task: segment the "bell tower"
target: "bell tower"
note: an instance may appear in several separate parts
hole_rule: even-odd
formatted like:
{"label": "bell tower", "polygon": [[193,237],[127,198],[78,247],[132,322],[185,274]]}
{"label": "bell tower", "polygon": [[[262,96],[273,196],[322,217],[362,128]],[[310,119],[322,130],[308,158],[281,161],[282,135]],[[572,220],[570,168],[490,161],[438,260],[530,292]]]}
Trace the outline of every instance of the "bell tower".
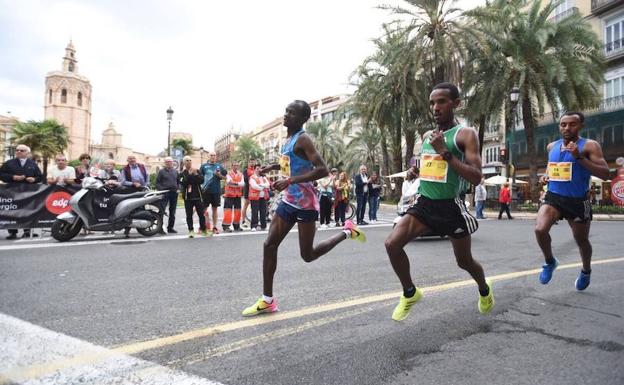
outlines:
{"label": "bell tower", "polygon": [[54,119],[68,129],[70,144],[67,150],[67,156],[69,160],[77,159],[83,153],[88,153],[91,140],[91,85],[88,78],[78,74],[76,52],[71,39],[66,48],[62,63],[62,69],[58,71],[52,71],[47,74],[45,80],[46,89],[45,93],[44,112],[45,119]]}

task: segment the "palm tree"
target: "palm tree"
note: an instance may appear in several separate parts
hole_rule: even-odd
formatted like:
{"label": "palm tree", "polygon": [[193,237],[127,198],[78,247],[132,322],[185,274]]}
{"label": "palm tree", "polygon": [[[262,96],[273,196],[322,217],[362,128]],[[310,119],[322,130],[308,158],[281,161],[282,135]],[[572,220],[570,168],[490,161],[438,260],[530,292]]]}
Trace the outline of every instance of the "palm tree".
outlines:
{"label": "palm tree", "polygon": [[178,148],[182,150],[183,151],[183,155],[192,155],[194,151],[193,149],[192,140],[190,140],[182,138],[177,138],[172,141],[171,146],[174,148]]}
{"label": "palm tree", "polygon": [[[581,110],[593,107],[599,102],[599,92],[603,79],[604,63],[600,41],[586,21],[576,12],[557,23],[549,19],[559,2],[550,0],[542,9],[540,2],[531,2],[528,9],[524,0],[497,0],[490,6],[482,7],[469,11],[467,15],[474,18],[487,43],[481,52],[489,58],[481,58],[482,68],[475,68],[489,76],[474,80],[474,95],[485,91],[483,103],[491,110],[509,110],[507,94],[515,86],[520,88],[519,106],[521,110],[529,162],[529,175],[531,186],[537,186],[537,170],[534,131],[537,125],[536,118],[543,113],[547,104],[553,112],[553,117],[558,116],[561,108],[568,110]],[[533,198],[539,193],[534,189]]]}
{"label": "palm tree", "polygon": [[[408,40],[408,36],[398,24],[393,30],[390,26],[384,25],[384,34],[381,38],[374,40],[378,50],[361,64],[353,75],[357,88],[353,98],[353,108],[361,117],[363,126],[373,122],[381,131],[382,154],[385,168],[389,173],[402,171],[412,156],[417,133],[427,131],[431,125],[428,103],[428,94],[431,88],[427,72],[423,70],[418,61],[421,56],[413,53],[419,49],[415,42]],[[403,143],[405,143],[405,158],[403,154]]]}
{"label": "palm tree", "polygon": [[262,149],[258,143],[253,139],[248,136],[242,136],[235,142],[236,148],[233,154],[233,159],[241,163],[242,164],[246,163],[250,159],[259,159],[263,158],[264,153]]}
{"label": "palm tree", "polygon": [[311,122],[306,125],[306,132],[314,139],[315,145],[321,156],[330,167],[341,167],[344,161],[343,157],[344,151],[344,142],[337,128],[337,124],[324,121],[320,121],[316,122]]}
{"label": "palm tree", "polygon": [[404,55],[415,55],[414,63],[418,63],[419,67],[424,68],[426,77],[431,80],[430,89],[433,85],[447,81],[452,82],[461,87],[462,79],[462,66],[466,61],[466,47],[469,42],[468,38],[472,35],[471,29],[467,28],[461,16],[461,9],[452,6],[455,0],[404,0],[408,7],[383,5],[379,9],[388,10],[398,18],[393,22],[397,24],[398,30],[407,35],[407,41],[415,48],[404,53]]}
{"label": "palm tree", "polygon": [[371,123],[370,124],[362,126],[362,128],[353,134],[346,148],[345,160],[346,162],[344,168],[350,173],[355,173],[357,170],[359,165],[363,163],[371,166],[371,169],[380,164],[381,146],[381,133],[378,127]]}
{"label": "palm tree", "polygon": [[51,119],[38,122],[32,120],[25,123],[19,122],[14,126],[12,141],[14,145],[21,144],[27,145],[31,150],[34,157],[41,157],[43,162],[43,173],[45,178],[49,161],[49,159],[66,150],[70,143],[69,136],[66,128],[55,120]]}

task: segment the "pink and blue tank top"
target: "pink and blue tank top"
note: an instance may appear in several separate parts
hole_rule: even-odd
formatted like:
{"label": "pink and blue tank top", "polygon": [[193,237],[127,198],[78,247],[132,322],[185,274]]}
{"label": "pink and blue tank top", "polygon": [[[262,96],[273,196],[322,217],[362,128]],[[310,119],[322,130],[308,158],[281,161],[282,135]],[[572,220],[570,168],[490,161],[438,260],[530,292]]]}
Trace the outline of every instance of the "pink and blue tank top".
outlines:
{"label": "pink and blue tank top", "polygon": [[[301,175],[310,172],[314,167],[310,161],[302,158],[295,154],[294,150],[297,140],[304,130],[300,129],[289,138],[282,148],[282,153],[280,159],[280,176],[286,178]],[[303,210],[319,210],[319,204],[316,192],[312,181],[300,183],[292,184],[284,191],[282,201],[291,206]]]}

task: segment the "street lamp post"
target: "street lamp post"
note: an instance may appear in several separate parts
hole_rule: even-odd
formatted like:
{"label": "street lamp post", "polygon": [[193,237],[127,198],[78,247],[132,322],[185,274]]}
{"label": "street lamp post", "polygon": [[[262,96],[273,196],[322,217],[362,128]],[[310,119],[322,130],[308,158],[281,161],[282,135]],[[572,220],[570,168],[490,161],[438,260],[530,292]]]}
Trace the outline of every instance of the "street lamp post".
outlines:
{"label": "street lamp post", "polygon": [[172,109],[171,105],[167,110],[168,130],[168,138],[167,155],[170,156],[171,154],[171,136],[170,132],[172,116],[174,112]]}
{"label": "street lamp post", "polygon": [[[515,135],[516,125],[516,111],[520,93],[520,89],[514,86],[510,93],[511,108],[512,122],[511,129],[512,131],[510,136]],[[507,147],[507,155],[508,159],[507,166],[507,175],[508,181],[510,176],[510,170],[513,161],[513,157],[510,144],[509,138],[508,136],[506,145]],[[515,183],[515,168],[514,171],[510,191],[513,191],[513,186]]]}
{"label": "street lamp post", "polygon": [[200,153],[200,166],[203,165],[203,156],[204,148],[202,145],[199,149]]}

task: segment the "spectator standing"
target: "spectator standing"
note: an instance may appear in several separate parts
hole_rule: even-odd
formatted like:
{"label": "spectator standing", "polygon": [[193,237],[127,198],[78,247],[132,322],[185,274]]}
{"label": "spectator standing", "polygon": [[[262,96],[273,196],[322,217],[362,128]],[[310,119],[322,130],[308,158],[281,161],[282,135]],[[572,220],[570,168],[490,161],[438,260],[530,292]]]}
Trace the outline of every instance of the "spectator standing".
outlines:
{"label": "spectator standing", "polygon": [[115,169],[115,161],[112,159],[108,159],[104,161],[104,168],[99,171],[98,177],[103,180],[106,185],[112,187],[118,187],[120,184],[121,174],[119,170]]}
{"label": "spectator standing", "polygon": [[350,192],[352,187],[349,181],[345,172],[341,172],[339,176],[334,185],[335,186],[334,190],[336,195],[335,198],[335,215],[336,227],[340,227],[344,226],[346,219],[346,209],[349,204],[349,198]]}
{"label": "spectator standing", "polygon": [[356,202],[357,206],[356,211],[357,221],[357,225],[367,225],[368,223],[364,221],[364,216],[366,209],[366,204],[368,200],[369,186],[369,179],[367,171],[367,167],[365,165],[361,165],[359,169],[359,173],[354,177],[355,186]]}
{"label": "spectator standing", "polygon": [[[21,144],[16,146],[15,153],[15,158],[6,161],[0,168],[0,179],[6,183],[10,184],[17,183],[24,183],[28,184],[41,183],[43,177],[41,171],[35,161],[29,158],[30,152],[30,148],[25,145]],[[9,235],[6,239],[12,240],[17,238],[18,229],[8,229]],[[29,237],[31,234],[30,229],[23,229],[23,237]],[[37,233],[32,235],[36,237]]]}
{"label": "spectator standing", "polygon": [[483,212],[484,207],[487,196],[487,191],[484,184],[485,179],[482,177],[480,184],[475,187],[475,195],[476,217],[478,219],[485,219]]}
{"label": "spectator standing", "polygon": [[75,173],[76,175],[75,179],[75,183],[81,185],[84,178],[89,177],[91,170],[91,158],[89,154],[84,153],[79,156],[79,160],[81,164],[76,168]]}
{"label": "spectator standing", "polygon": [[68,166],[66,157],[62,154],[60,154],[55,157],[55,166],[50,169],[47,176],[47,183],[51,185],[65,186],[73,184],[75,182],[76,176],[75,170],[72,166]]}
{"label": "spectator standing", "polygon": [[192,160],[188,155],[183,158],[184,168],[180,176],[180,181],[181,193],[184,201],[187,227],[189,232],[189,238],[194,238],[193,211],[194,208],[199,220],[200,232],[205,236],[212,235],[212,233],[207,230],[202,199],[202,192],[201,187],[203,179],[198,170],[192,167]]}
{"label": "spectator standing", "polygon": [[332,208],[334,197],[334,185],[337,175],[337,169],[333,168],[328,176],[319,180],[318,182],[320,213],[320,228],[327,228],[329,225],[331,220]]}
{"label": "spectator standing", "polygon": [[411,166],[407,171],[405,180],[402,185],[402,195],[401,197],[404,210],[405,212],[410,207],[414,205],[416,197],[419,191],[420,185],[419,172],[419,168],[415,166]]}
{"label": "spectator standing", "polygon": [[211,228],[208,208],[212,205],[212,232],[218,235],[218,208],[221,204],[221,179],[225,179],[228,171],[216,162],[216,153],[212,151],[209,155],[209,161],[200,167],[200,174],[203,176],[204,180],[202,187],[203,193],[203,199],[206,211],[205,214],[207,218],[207,226]]}
{"label": "spectator standing", "polygon": [[224,198],[223,220],[222,225],[223,230],[227,232],[231,232],[230,226],[233,226],[234,231],[240,231],[241,209],[241,198],[245,184],[243,173],[239,172],[239,164],[237,161],[233,161],[231,165],[232,169],[227,173],[226,180]]}
{"label": "spectator standing", "polygon": [[372,223],[377,223],[377,213],[379,205],[379,201],[382,187],[377,173],[373,172],[369,181],[369,196],[368,200],[369,206],[369,221]]}
{"label": "spectator standing", "polygon": [[[135,155],[129,155],[127,158],[127,165],[122,169],[121,176],[121,185],[138,191],[147,187],[149,180],[146,168],[142,163],[138,163]],[[130,230],[128,226],[124,231],[124,234],[128,239]]]}
{"label": "spectator standing", "polygon": [[501,220],[502,218],[503,211],[506,211],[507,217],[509,220],[513,219],[511,215],[509,206],[511,202],[511,195],[508,182],[504,184],[500,191],[499,196],[499,202],[501,206],[499,212],[498,219]]}
{"label": "spectator standing", "polygon": [[[175,215],[177,207],[178,189],[178,181],[179,177],[178,172],[174,167],[173,159],[170,157],[166,157],[164,161],[165,167],[158,172],[156,179],[156,189],[160,191],[167,191],[164,195],[160,203],[160,212],[161,216],[164,216],[166,205],[169,209],[167,231],[169,233],[178,233],[174,228],[175,222]],[[164,233],[162,227],[159,232]]]}
{"label": "spectator standing", "polygon": [[248,162],[247,167],[245,171],[243,171],[244,181],[245,185],[243,189],[243,197],[242,220],[242,229],[249,228],[249,224],[246,223],[247,219],[246,215],[249,204],[248,194],[249,190],[249,179],[254,173],[255,165],[261,163],[257,160],[249,159]]}
{"label": "spectator standing", "polygon": [[269,198],[269,189],[270,185],[268,179],[261,172],[261,166],[257,164],[253,174],[250,178],[249,195],[249,199],[251,203],[251,210],[252,214],[251,223],[251,231],[257,231],[258,220],[260,223],[261,230],[266,230],[267,206],[267,201]]}

